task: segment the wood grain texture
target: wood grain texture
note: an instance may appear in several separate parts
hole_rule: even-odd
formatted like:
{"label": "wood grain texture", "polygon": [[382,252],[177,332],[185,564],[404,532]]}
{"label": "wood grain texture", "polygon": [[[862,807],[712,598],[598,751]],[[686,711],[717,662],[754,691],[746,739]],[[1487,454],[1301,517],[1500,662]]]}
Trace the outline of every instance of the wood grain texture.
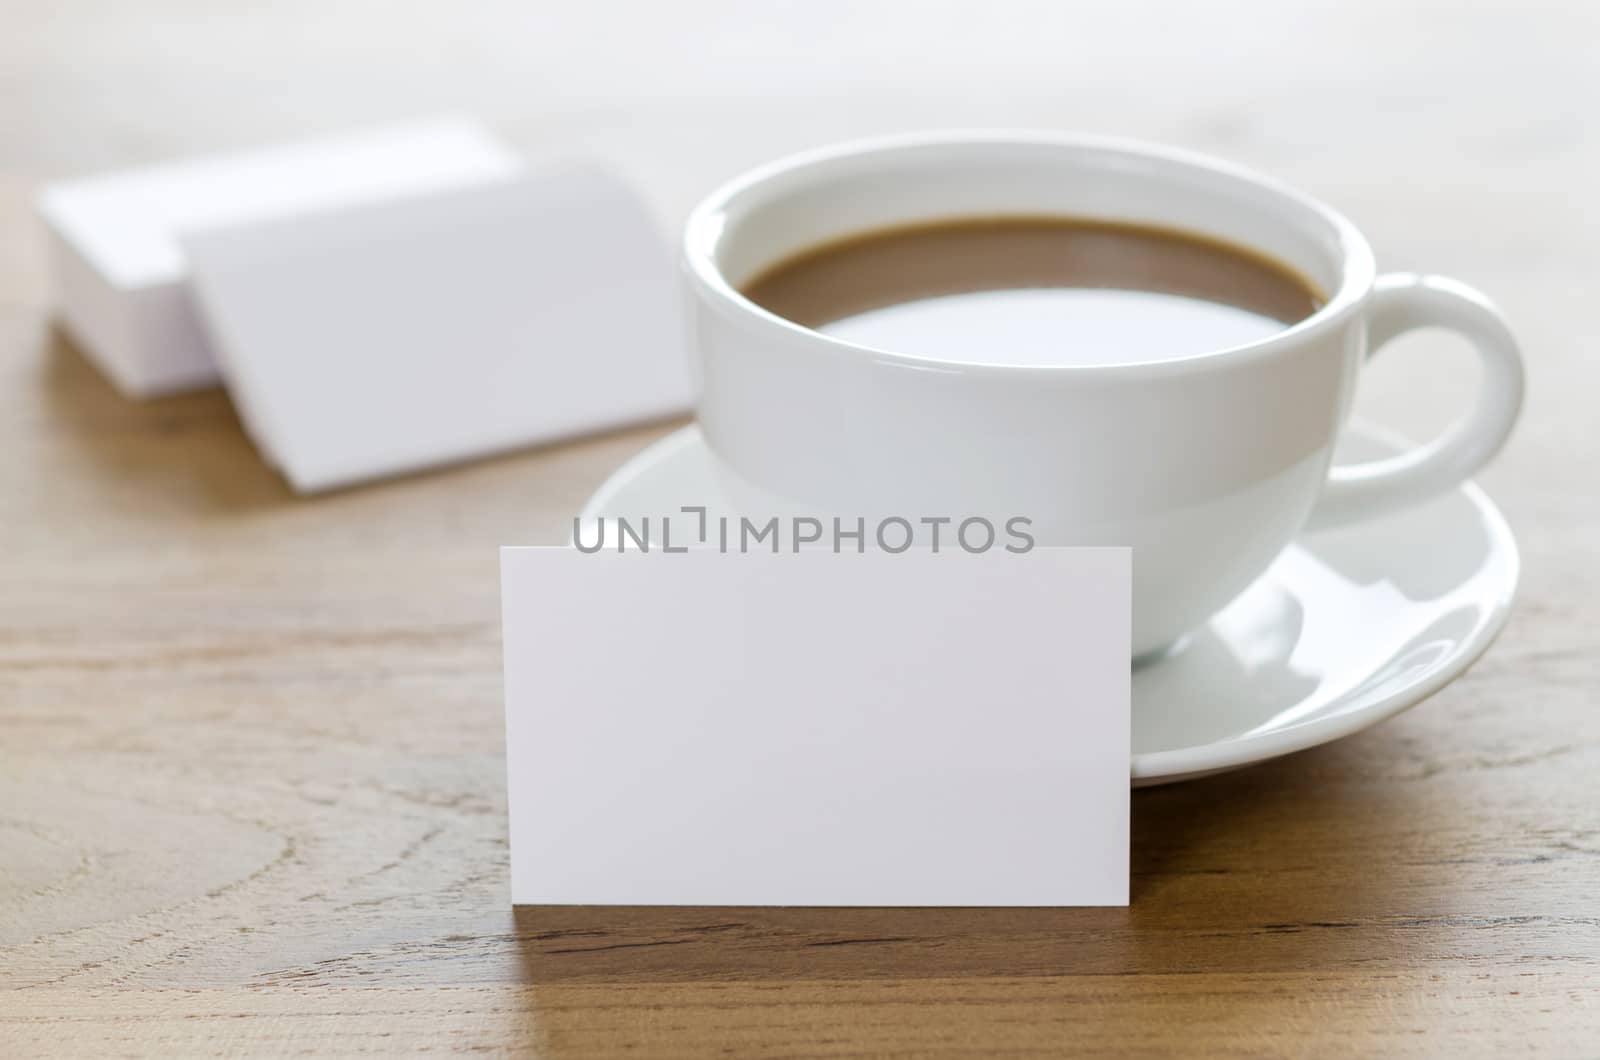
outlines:
{"label": "wood grain texture", "polygon": [[[1600,1055],[1600,426],[1592,296],[1600,280],[1596,5],[1423,3],[1069,5],[1021,2],[906,9],[825,3],[757,12],[708,0],[652,6],[218,4],[0,0],[0,1055],[530,1052],[555,1056],[1278,1055]],[[50,326],[48,275],[30,197],[49,178],[441,110],[480,112],[528,152],[585,145],[631,166],[669,223],[720,177],[769,155],[847,135],[937,125],[1039,125],[1124,133],[1220,152],[1271,171],[1340,205],[1372,234],[1384,267],[1445,270],[1496,294],[1527,344],[1531,389],[1523,427],[1484,482],[1505,508],[1525,551],[1524,589],[1510,628],[1474,671],[1417,710],[1344,742],[1233,775],[1134,794],[1134,905],[1125,911],[508,909],[495,548],[503,542],[557,542],[589,490],[663,428],[625,433],[304,501],[258,461],[223,394],[214,391],[135,405],[118,397]],[[1471,391],[1451,342],[1419,335],[1384,353],[1362,397],[1362,413],[1416,434],[1439,426]]]}

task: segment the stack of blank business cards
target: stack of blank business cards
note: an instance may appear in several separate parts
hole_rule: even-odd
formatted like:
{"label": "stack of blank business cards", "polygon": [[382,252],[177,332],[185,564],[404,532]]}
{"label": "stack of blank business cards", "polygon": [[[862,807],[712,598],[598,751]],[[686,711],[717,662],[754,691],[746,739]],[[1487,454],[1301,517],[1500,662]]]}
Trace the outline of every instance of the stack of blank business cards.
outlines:
{"label": "stack of blank business cards", "polygon": [[636,193],[605,166],[578,161],[530,167],[474,121],[440,119],[339,139],[60,183],[46,188],[39,203],[58,269],[61,319],[74,340],[129,397],[146,397],[223,381],[261,453],[301,492],[316,491],[673,414],[689,403],[688,370],[675,268],[666,242]]}

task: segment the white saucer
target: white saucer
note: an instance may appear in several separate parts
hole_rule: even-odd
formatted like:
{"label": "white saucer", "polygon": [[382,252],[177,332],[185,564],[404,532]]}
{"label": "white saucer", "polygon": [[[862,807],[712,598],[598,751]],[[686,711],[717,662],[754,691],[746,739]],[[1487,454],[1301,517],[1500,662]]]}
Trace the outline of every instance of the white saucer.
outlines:
{"label": "white saucer", "polygon": [[[1422,701],[1466,670],[1488,647],[1505,622],[1520,572],[1516,544],[1499,511],[1478,487],[1469,483],[1433,501],[1383,519],[1304,536],[1289,547],[1262,578],[1169,656],[1134,671],[1132,780],[1135,786],[1167,783],[1248,765],[1325,743],[1366,728]],[[683,505],[704,505],[712,516],[729,513],[699,429],[691,425],[658,441],[625,464],[594,494],[583,512],[583,518],[675,514]],[[1344,459],[1371,459],[1400,447],[1358,427],[1339,450]]]}

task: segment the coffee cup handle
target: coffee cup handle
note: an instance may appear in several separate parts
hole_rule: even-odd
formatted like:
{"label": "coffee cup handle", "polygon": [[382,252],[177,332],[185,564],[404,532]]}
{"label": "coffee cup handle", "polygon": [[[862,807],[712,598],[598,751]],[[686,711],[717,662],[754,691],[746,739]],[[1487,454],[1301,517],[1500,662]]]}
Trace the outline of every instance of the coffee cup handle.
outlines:
{"label": "coffee cup handle", "polygon": [[1475,407],[1437,439],[1395,456],[1360,464],[1334,466],[1309,522],[1310,529],[1361,521],[1448,491],[1479,469],[1503,447],[1517,418],[1524,392],[1524,370],[1517,343],[1499,312],[1483,294],[1464,284],[1439,276],[1398,273],[1378,277],[1368,308],[1369,357],[1398,335],[1421,327],[1444,327],[1470,340],[1483,368]]}

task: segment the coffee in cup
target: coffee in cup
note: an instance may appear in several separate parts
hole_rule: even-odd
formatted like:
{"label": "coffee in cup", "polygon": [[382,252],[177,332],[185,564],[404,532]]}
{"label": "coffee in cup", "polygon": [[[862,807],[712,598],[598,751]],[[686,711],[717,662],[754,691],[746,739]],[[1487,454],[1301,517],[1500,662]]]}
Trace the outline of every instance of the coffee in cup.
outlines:
{"label": "coffee in cup", "polygon": [[1309,317],[1325,299],[1311,282],[1287,266],[1243,248],[1188,232],[1067,217],[1023,216],[936,221],[869,232],[811,248],[776,264],[740,286],[745,297],[781,317],[860,346],[953,361],[1041,365],[1127,363],[1186,357],[1253,342]]}

